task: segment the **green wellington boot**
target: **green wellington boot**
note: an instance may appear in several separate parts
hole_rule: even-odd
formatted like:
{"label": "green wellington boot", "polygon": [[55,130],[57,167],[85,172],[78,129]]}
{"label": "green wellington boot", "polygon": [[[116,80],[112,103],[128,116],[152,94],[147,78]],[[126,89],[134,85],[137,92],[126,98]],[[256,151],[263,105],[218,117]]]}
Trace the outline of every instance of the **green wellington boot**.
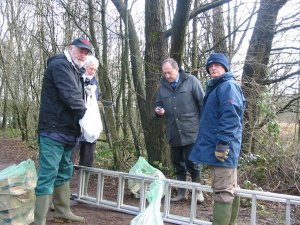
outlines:
{"label": "green wellington boot", "polygon": [[44,195],[40,196],[36,196],[35,208],[34,213],[34,219],[35,225],[45,225],[46,223],[46,218],[48,210],[49,204],[49,195]]}
{"label": "green wellington boot", "polygon": [[78,216],[74,215],[71,211],[70,206],[70,191],[69,182],[68,182],[63,185],[59,186],[54,189],[53,196],[53,202],[55,209],[55,213],[54,217],[57,222],[63,221],[64,223],[65,221],[72,222],[83,222],[85,218]]}
{"label": "green wellington boot", "polygon": [[229,225],[230,220],[231,216],[232,208],[232,203],[226,203],[214,202],[213,209],[213,220],[212,225]]}
{"label": "green wellington boot", "polygon": [[235,197],[233,201],[232,206],[231,218],[229,224],[230,225],[237,225],[237,220],[239,212],[240,202],[240,196],[235,196]]}

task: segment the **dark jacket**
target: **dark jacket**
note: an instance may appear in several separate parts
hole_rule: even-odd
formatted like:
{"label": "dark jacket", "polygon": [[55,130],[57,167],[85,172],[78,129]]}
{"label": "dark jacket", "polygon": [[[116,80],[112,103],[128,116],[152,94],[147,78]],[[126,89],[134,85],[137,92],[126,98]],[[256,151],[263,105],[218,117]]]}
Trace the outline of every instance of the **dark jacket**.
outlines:
{"label": "dark jacket", "polygon": [[80,128],[79,121],[83,116],[86,109],[83,97],[83,92],[80,80],[80,75],[82,72],[79,68],[70,62],[68,60],[65,55],[61,54],[48,59],[47,64],[47,68],[44,74],[41,95],[41,101],[39,119],[38,128],[38,132],[56,132],[78,137],[80,134]]}
{"label": "dark jacket", "polygon": [[[189,159],[195,162],[220,167],[236,168],[238,163],[238,158],[240,153],[242,138],[243,117],[245,105],[245,99],[241,89],[235,82],[232,72],[227,72],[222,76],[209,81],[204,99],[199,132],[197,140],[191,153]],[[215,150],[218,143],[228,144],[230,149],[228,157],[224,162],[220,162],[215,156]]]}
{"label": "dark jacket", "polygon": [[83,84],[83,88],[89,85],[96,85],[97,88],[95,93],[97,101],[100,100],[101,96],[101,93],[100,93],[98,81],[97,81],[95,76],[94,75],[92,79],[85,79],[85,81],[83,77],[81,77]]}
{"label": "dark jacket", "polygon": [[179,79],[175,90],[173,90],[171,86],[167,80],[163,76],[160,82],[160,86],[157,93],[155,106],[162,106],[165,110],[165,114],[167,121],[167,138],[171,147],[175,147],[184,146],[195,143],[199,128],[199,119],[202,107],[203,94],[203,90],[198,79],[194,76],[186,73],[182,70],[179,71]]}

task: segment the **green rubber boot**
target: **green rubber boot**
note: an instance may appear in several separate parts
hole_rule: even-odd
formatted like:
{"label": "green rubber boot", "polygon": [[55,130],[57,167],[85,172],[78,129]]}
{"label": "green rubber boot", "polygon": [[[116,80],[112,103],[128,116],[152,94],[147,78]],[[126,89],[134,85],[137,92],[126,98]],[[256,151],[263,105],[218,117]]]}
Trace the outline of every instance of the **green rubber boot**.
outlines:
{"label": "green rubber boot", "polygon": [[34,219],[35,225],[45,225],[46,223],[46,218],[48,210],[49,204],[49,195],[44,195],[40,196],[36,196],[35,208],[34,213]]}
{"label": "green rubber boot", "polygon": [[231,216],[232,208],[232,203],[226,203],[214,202],[213,209],[213,220],[212,225],[229,225],[230,220]]}
{"label": "green rubber boot", "polygon": [[232,204],[232,208],[231,217],[229,225],[237,225],[237,220],[239,212],[240,202],[240,196],[235,196],[235,197]]}
{"label": "green rubber boot", "polygon": [[63,185],[59,186],[54,189],[53,196],[53,202],[55,209],[55,213],[54,217],[57,223],[58,222],[83,222],[85,218],[78,216],[74,215],[71,211],[70,206],[70,191],[69,182],[68,182]]}

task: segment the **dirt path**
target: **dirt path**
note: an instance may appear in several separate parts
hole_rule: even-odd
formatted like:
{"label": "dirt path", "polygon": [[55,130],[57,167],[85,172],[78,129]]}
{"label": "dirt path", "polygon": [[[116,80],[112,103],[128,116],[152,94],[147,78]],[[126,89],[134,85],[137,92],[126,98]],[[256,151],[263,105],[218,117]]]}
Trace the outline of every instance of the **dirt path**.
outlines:
{"label": "dirt path", "polygon": [[[86,220],[84,224],[93,225],[121,225],[130,224],[130,222],[134,216],[109,210],[104,209],[86,205],[87,204],[82,204],[72,201],[72,210],[76,215],[84,216]],[[30,148],[26,148],[22,142],[17,140],[5,139],[0,138],[0,169],[6,168],[10,165],[19,163],[30,158],[37,162],[37,158],[36,151]],[[55,223],[53,219],[53,212],[49,212],[47,219],[47,225],[58,225],[58,223]],[[71,185],[74,186],[74,182],[73,180]],[[73,191],[75,192],[75,188],[73,187]]]}
{"label": "dirt path", "polygon": [[[74,213],[85,217],[85,221],[84,224],[93,225],[123,225],[130,224],[130,222],[135,216],[98,207],[96,207],[72,201],[72,210]],[[33,159],[37,164],[37,151],[26,147],[23,142],[16,140],[0,138],[0,170],[12,164],[17,164],[29,158]],[[258,213],[256,223],[262,225],[275,225],[284,224],[284,207],[276,204],[272,205],[264,205],[265,208],[264,213]],[[197,207],[197,218],[207,221],[211,218],[212,212],[211,200],[212,196],[205,194],[206,201]],[[170,212],[172,214],[186,216],[188,217],[190,212],[190,200],[174,204],[172,202]],[[117,182],[113,181],[105,183],[105,192],[108,198],[115,198],[117,193]],[[250,224],[250,208],[244,208],[242,207],[240,211],[238,225],[243,225]],[[292,209],[292,225],[300,225],[300,207]],[[89,192],[91,195],[95,194],[96,186],[96,178],[91,178]],[[138,205],[138,200],[131,197],[129,193],[125,193],[124,204],[127,200],[131,203],[135,201]],[[48,212],[47,224],[53,225],[56,224],[53,219],[53,212]],[[76,176],[74,176],[71,182],[71,191],[76,193]],[[166,225],[171,223],[165,223]]]}

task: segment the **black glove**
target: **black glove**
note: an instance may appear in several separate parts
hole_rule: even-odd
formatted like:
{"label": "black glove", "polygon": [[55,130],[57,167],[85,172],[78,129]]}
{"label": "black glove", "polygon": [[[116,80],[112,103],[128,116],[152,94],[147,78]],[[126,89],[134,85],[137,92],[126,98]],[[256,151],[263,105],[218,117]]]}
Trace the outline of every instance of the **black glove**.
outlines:
{"label": "black glove", "polygon": [[215,156],[219,161],[224,162],[228,157],[228,156],[230,150],[229,149],[229,145],[227,144],[217,144],[215,152]]}

